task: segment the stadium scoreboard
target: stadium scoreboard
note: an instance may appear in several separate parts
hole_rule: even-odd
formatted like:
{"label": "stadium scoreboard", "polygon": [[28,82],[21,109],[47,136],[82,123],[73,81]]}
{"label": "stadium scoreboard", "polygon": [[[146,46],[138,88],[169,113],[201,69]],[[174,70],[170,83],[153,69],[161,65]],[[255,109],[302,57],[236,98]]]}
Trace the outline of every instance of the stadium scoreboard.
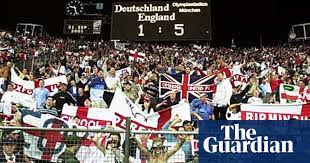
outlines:
{"label": "stadium scoreboard", "polygon": [[63,33],[66,34],[73,34],[84,35],[101,34],[102,22],[102,20],[85,20],[69,19],[65,19],[64,22],[64,26]]}
{"label": "stadium scoreboard", "polygon": [[155,41],[200,40],[211,40],[211,8],[210,0],[189,0],[185,1],[165,1],[143,2],[116,2],[112,4],[112,14],[111,37],[112,40],[148,41]]}

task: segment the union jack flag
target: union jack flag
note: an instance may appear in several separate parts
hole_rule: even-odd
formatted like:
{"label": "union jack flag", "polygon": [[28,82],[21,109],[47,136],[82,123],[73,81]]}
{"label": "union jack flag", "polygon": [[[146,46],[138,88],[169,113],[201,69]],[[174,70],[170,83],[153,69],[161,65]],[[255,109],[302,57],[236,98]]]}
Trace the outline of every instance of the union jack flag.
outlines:
{"label": "union jack flag", "polygon": [[200,97],[203,93],[208,95],[208,100],[212,100],[212,96],[215,90],[215,86],[214,81],[215,77],[214,75],[202,77],[203,76],[191,75],[177,75],[173,76],[166,74],[161,74],[160,79],[159,88],[160,98],[164,98],[169,95],[170,92],[175,91],[177,94],[177,98],[181,99],[186,99],[190,102],[195,99]]}

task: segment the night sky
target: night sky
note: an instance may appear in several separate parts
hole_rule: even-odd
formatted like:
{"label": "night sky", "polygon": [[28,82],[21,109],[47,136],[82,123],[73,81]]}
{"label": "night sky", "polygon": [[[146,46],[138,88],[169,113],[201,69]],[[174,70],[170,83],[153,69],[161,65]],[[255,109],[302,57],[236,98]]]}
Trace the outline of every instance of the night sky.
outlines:
{"label": "night sky", "polygon": [[[287,39],[289,29],[292,24],[296,24],[310,22],[310,5],[306,4],[307,0],[296,0],[292,1],[274,0],[213,0],[211,6],[212,13],[211,17],[212,21],[212,42],[217,45],[222,44],[229,44],[232,37],[236,38],[236,43],[242,45],[258,45],[260,35],[262,36],[264,44],[268,44],[281,41],[286,41]],[[1,19],[0,28],[10,30],[14,30],[17,22],[30,22],[44,25],[46,31],[52,35],[57,35],[62,34],[63,24],[63,20],[65,17],[65,4],[66,0],[0,0],[0,17]],[[111,0],[101,0],[108,6],[111,4]]]}

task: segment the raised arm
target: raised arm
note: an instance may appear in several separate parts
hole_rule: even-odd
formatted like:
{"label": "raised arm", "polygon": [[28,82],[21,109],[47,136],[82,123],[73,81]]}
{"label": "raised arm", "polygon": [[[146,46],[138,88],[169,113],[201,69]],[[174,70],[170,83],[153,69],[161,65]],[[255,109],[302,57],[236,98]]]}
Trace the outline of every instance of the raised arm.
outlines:
{"label": "raised arm", "polygon": [[198,120],[205,120],[195,112],[192,112],[191,115],[195,116]]}
{"label": "raised arm", "polygon": [[238,104],[232,104],[227,108],[231,111],[233,111],[237,108],[236,107],[241,105],[241,103],[236,103]]}
{"label": "raised arm", "polygon": [[19,69],[18,67],[14,67],[13,71],[14,69],[16,73],[17,70],[18,75],[22,74],[22,73]]}
{"label": "raised arm", "polygon": [[241,91],[240,96],[243,97],[246,95],[246,94],[250,89],[252,85],[251,83],[247,85],[245,89]]}
{"label": "raised arm", "polygon": [[177,113],[173,118],[172,122],[171,123],[168,128],[169,131],[177,131],[173,128],[175,125],[175,124],[183,122],[182,121]]}
{"label": "raised arm", "polygon": [[168,158],[175,154],[182,146],[183,145],[185,141],[185,136],[187,135],[181,135],[183,136],[179,136],[179,140],[177,144],[176,143],[174,147],[172,147],[172,149],[167,151],[167,156]]}
{"label": "raised arm", "polygon": [[101,143],[100,138],[102,137],[102,133],[98,133],[92,140],[95,144],[98,149],[102,152],[103,152],[104,156],[106,153],[106,146],[105,145]]}
{"label": "raised arm", "polygon": [[104,62],[102,66],[102,70],[104,71],[104,75],[106,76],[108,72],[107,69],[108,67],[107,62],[108,58],[104,58]]}
{"label": "raised arm", "polygon": [[150,157],[151,153],[147,150],[147,148],[142,145],[141,142],[140,142],[135,138],[133,138],[137,145],[137,146],[141,152],[142,152],[148,156],[146,157]]}
{"label": "raised arm", "polygon": [[202,77],[206,76],[208,75],[204,72],[203,71],[203,70],[199,68],[197,69],[200,74]]}

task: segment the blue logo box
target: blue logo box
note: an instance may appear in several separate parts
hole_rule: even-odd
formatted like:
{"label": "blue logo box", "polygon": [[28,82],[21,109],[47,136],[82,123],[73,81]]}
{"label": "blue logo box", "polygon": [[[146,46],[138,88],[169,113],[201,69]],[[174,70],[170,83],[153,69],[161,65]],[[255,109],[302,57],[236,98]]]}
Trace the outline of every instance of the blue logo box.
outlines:
{"label": "blue logo box", "polygon": [[303,162],[310,162],[310,121],[300,121],[293,120],[289,121],[199,121],[199,162],[204,163],[246,163],[257,162],[261,163],[290,162],[298,163]]}

